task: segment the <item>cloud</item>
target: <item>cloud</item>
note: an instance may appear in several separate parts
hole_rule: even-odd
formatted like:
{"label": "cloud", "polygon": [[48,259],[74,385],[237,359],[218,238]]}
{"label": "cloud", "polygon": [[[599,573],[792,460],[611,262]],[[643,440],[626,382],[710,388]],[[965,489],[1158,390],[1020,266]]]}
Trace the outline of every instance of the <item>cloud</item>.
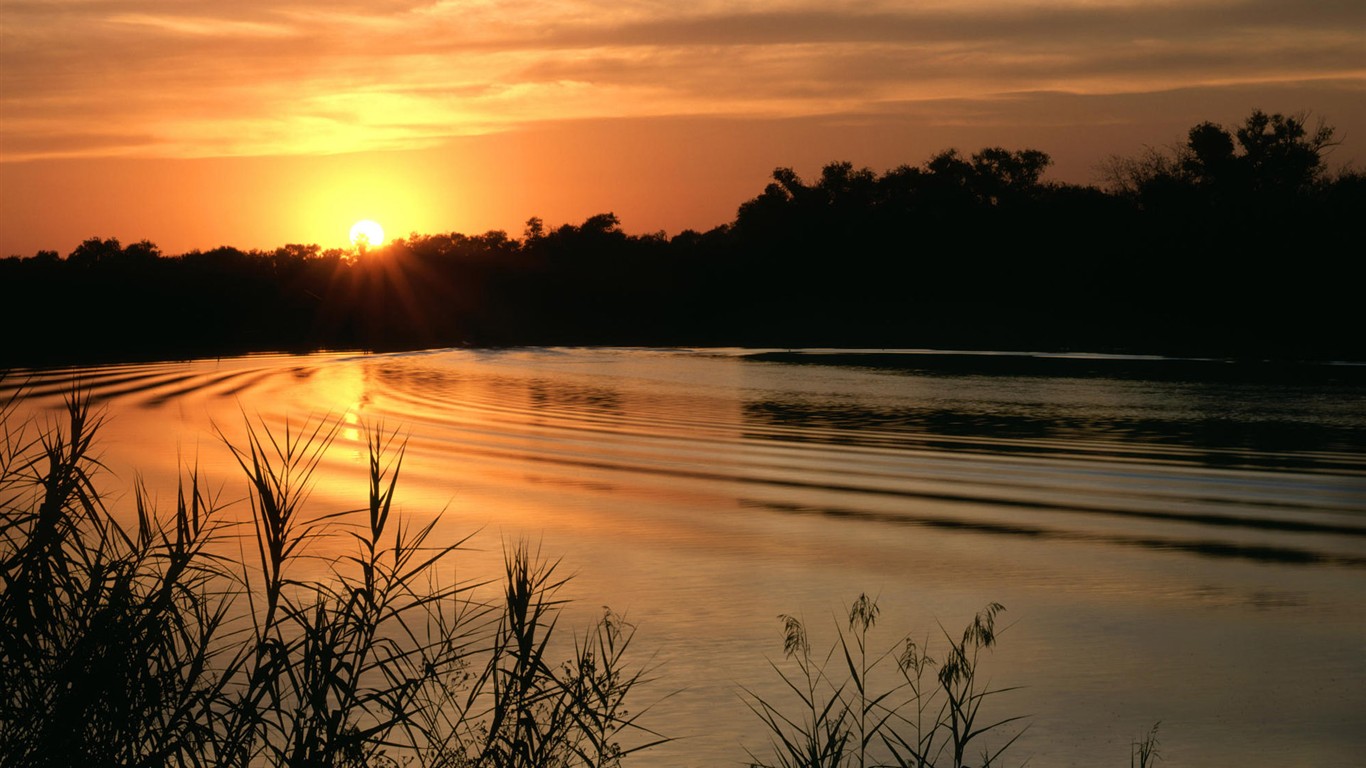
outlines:
{"label": "cloud", "polygon": [[924,44],[950,42],[1035,43],[1057,40],[1078,40],[1096,44],[1147,39],[1200,39],[1239,30],[1268,30],[1280,33],[1292,30],[1341,30],[1341,24],[1361,21],[1362,13],[1345,10],[1326,14],[1306,13],[1291,5],[1264,7],[1248,4],[1214,6],[1197,4],[1177,6],[1154,4],[1101,8],[1067,7],[994,10],[950,10],[840,13],[824,10],[744,11],[648,21],[613,26],[583,25],[566,27],[551,38],[561,45],[772,45],[831,42]]}
{"label": "cloud", "polygon": [[200,37],[254,37],[277,38],[297,36],[300,31],[285,24],[242,21],[219,18],[129,13],[109,16],[107,21],[112,24],[122,24],[147,27],[157,31]]}
{"label": "cloud", "polygon": [[326,153],[427,145],[444,137],[478,134],[557,118],[613,118],[677,115],[789,116],[866,111],[881,103],[1045,90],[1095,94],[1170,90],[1204,85],[1322,79],[1366,80],[1360,49],[1366,9],[1358,0],[1325,0],[1296,5],[1273,0],[1209,0],[1205,2],[963,2],[950,4],[770,2],[607,2],[603,0],[462,0],[458,2],[277,2],[250,0],[227,4],[10,0],[0,21],[0,160],[110,152],[171,156]]}

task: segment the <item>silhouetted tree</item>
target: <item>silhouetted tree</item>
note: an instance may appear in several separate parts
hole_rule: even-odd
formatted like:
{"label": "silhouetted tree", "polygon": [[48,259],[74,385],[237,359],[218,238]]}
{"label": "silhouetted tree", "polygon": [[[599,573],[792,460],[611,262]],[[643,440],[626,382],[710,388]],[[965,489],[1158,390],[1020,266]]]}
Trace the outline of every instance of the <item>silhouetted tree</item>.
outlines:
{"label": "silhouetted tree", "polygon": [[145,239],[124,247],[119,257],[126,264],[146,265],[162,257],[161,249],[154,243]]}
{"label": "silhouetted tree", "polygon": [[1209,122],[1204,122],[1191,129],[1188,135],[1187,150],[1180,159],[1181,170],[1188,176],[1207,184],[1236,182],[1237,161],[1234,152],[1233,137],[1224,128]]}
{"label": "silhouetted tree", "polygon": [[68,255],[67,260],[71,265],[89,268],[99,264],[111,262],[119,257],[122,253],[122,248],[119,240],[115,238],[102,239],[97,237],[92,237],[82,242]]}
{"label": "silhouetted tree", "polygon": [[1105,169],[1107,179],[1118,191],[1140,197],[1179,187],[1209,189],[1232,194],[1241,202],[1260,195],[1270,194],[1282,196],[1306,193],[1325,179],[1324,153],[1339,142],[1334,140],[1335,129],[1321,121],[1311,132],[1304,115],[1288,116],[1254,110],[1234,132],[1211,122],[1202,123],[1190,129],[1186,142],[1168,154],[1151,150],[1135,158],[1111,158]]}
{"label": "silhouetted tree", "polygon": [[1305,126],[1306,116],[1268,115],[1257,109],[1235,133],[1255,191],[1274,190],[1289,192],[1302,191],[1320,180],[1325,169],[1323,157],[1324,151],[1337,144],[1333,137],[1336,130],[1321,121],[1312,132]]}
{"label": "silhouetted tree", "polygon": [[1003,202],[1031,196],[1039,190],[1041,177],[1046,168],[1052,161],[1048,154],[1038,150],[1011,151],[998,147],[984,149],[972,156],[973,179],[980,201],[990,205],[997,205]]}

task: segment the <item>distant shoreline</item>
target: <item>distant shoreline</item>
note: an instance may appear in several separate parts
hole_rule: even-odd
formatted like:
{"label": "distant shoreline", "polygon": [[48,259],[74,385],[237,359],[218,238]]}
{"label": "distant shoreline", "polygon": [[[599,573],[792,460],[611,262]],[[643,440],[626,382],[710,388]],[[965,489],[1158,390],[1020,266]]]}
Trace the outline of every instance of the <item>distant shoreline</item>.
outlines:
{"label": "distant shoreline", "polygon": [[1191,129],[1186,147],[1115,161],[1109,189],[1050,183],[1041,178],[1051,159],[1044,151],[986,148],[969,156],[950,151],[881,173],[832,162],[811,182],[782,167],[759,195],[739,206],[735,220],[706,232],[627,234],[611,211],[552,228],[533,216],[519,237],[506,232],[418,234],[348,251],[294,243],[269,251],[218,248],[167,256],[153,242],[91,237],[64,257],[54,251],[0,259],[0,300],[9,321],[0,366],[49,365],[327,349],[403,350],[457,346],[644,346],[981,350],[1268,361],[1366,362],[1366,334],[1361,333],[1360,258],[1344,252],[1366,214],[1366,173],[1327,171],[1322,154],[1333,145],[1331,128],[1308,131],[1300,118],[1254,112],[1235,132],[1206,122]]}
{"label": "distant shoreline", "polygon": [[682,352],[722,352],[744,360],[802,365],[844,366],[920,375],[953,374],[1024,377],[1124,378],[1138,380],[1187,380],[1276,383],[1335,383],[1366,387],[1366,360],[1263,359],[1248,357],[1197,357],[1143,353],[984,349],[781,347],[730,345],[545,345],[541,344],[377,349],[272,349],[195,353],[182,350],[119,356],[93,354],[26,363],[0,364],[0,373],[23,376],[23,372],[106,366],[193,362],[224,358],[325,355],[356,356],[437,353],[461,350],[490,351],[536,350],[556,347],[594,349],[657,349]]}

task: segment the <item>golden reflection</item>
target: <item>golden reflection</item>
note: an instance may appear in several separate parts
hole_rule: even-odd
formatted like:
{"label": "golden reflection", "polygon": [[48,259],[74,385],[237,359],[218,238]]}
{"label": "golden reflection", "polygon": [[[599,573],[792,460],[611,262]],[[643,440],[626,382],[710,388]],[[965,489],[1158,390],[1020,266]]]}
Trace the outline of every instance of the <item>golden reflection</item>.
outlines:
{"label": "golden reflection", "polygon": [[347,425],[342,431],[342,435],[345,440],[352,443],[359,443],[361,438],[359,426],[359,418],[355,410],[358,404],[353,403],[347,410],[344,416],[343,422]]}

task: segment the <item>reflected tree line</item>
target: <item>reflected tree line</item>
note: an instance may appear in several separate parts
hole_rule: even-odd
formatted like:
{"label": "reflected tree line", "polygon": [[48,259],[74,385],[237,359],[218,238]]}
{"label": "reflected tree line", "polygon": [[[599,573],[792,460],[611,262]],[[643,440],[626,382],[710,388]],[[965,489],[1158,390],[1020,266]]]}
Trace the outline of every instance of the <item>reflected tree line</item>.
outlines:
{"label": "reflected tree line", "polygon": [[1100,187],[1044,181],[1050,158],[1044,151],[988,148],[967,156],[953,150],[881,173],[844,163],[831,163],[813,180],[781,167],[761,194],[741,204],[733,221],[706,232],[628,235],[611,212],[552,229],[533,217],[522,233],[412,235],[373,249],[331,250],[293,243],[269,252],[221,247],[168,256],[151,243],[91,238],[63,258],[54,251],[0,260],[0,294],[13,319],[0,364],[318,348],[390,349],[456,345],[593,344],[1021,348],[1318,358],[1366,358],[1359,328],[1360,223],[1366,219],[1366,174],[1349,170],[1330,172],[1324,159],[1335,144],[1333,129],[1304,118],[1256,111],[1232,130],[1209,122],[1193,127],[1182,145],[1109,160]]}

